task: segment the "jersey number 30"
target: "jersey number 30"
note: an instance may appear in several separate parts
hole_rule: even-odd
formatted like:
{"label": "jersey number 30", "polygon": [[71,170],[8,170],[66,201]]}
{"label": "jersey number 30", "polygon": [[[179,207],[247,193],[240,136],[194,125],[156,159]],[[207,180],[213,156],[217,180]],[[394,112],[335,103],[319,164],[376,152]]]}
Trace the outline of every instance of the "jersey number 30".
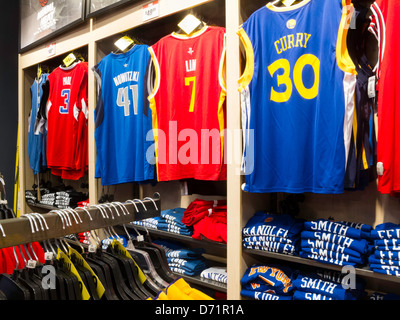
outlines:
{"label": "jersey number 30", "polygon": [[[316,98],[319,91],[319,83],[320,61],[316,56],[309,54],[305,54],[299,58],[295,64],[293,71],[293,81],[290,79],[291,71],[291,67],[289,61],[285,59],[281,59],[276,61],[267,68],[272,78],[278,70],[283,69],[283,74],[277,76],[278,87],[285,85],[287,89],[283,92],[278,92],[271,88],[271,101],[280,103],[287,102],[290,98],[293,91],[293,82],[297,90],[302,97],[309,100]],[[303,70],[307,65],[311,66],[314,72],[314,83],[311,88],[306,88],[303,79]]]}

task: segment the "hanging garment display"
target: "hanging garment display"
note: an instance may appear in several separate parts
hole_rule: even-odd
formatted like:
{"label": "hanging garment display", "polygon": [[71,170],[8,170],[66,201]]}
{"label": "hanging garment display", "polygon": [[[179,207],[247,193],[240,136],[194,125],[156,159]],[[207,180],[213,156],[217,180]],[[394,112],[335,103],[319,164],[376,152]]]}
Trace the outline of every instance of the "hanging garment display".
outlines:
{"label": "hanging garment display", "polygon": [[243,160],[243,172],[245,176],[244,190],[249,192],[330,193],[343,193],[346,162],[351,134],[355,83],[355,69],[347,51],[346,42],[349,1],[324,1],[306,0],[288,7],[279,7],[269,3],[252,14],[238,32],[246,51],[246,63],[245,70],[239,81],[242,98],[242,118],[245,148]]}
{"label": "hanging garment display", "polygon": [[28,154],[30,166],[34,174],[37,174],[43,172],[47,169],[46,154],[46,132],[43,125],[44,123],[40,112],[44,107],[43,107],[47,102],[49,91],[47,80],[48,80],[48,74],[42,74],[40,78],[36,78],[30,88],[32,101],[28,124]]}
{"label": "hanging garment display", "polygon": [[159,181],[179,180],[193,178],[197,180],[226,180],[226,166],[224,156],[225,102],[226,93],[223,72],[225,52],[225,29],[221,27],[204,26],[201,30],[189,35],[174,33],[163,38],[150,48],[156,75],[155,84],[153,91],[149,98],[151,104],[157,163],[157,175]]}
{"label": "hanging garment display", "polygon": [[50,91],[47,106],[47,121],[46,125],[47,133],[47,164],[53,174],[61,177],[67,179],[77,180],[85,175],[87,171],[88,161],[88,134],[87,130],[88,108],[88,98],[87,83],[88,63],[79,61],[68,67],[59,67],[52,72],[49,76]]}
{"label": "hanging garment display", "polygon": [[400,192],[400,153],[398,147],[400,136],[400,132],[399,125],[400,117],[397,111],[399,107],[399,99],[396,98],[399,85],[399,67],[397,62],[400,52],[400,47],[398,41],[400,34],[399,22],[397,18],[397,14],[400,9],[400,4],[395,0],[377,0],[371,6],[372,15],[369,29],[375,36],[379,44],[379,53],[378,62],[374,69],[377,79],[378,103],[378,121],[377,154],[378,182],[378,189],[381,193],[386,194]]}
{"label": "hanging garment display", "polygon": [[151,62],[148,46],[135,44],[128,52],[119,54],[111,53],[102,59],[93,69],[97,78],[98,88],[98,98],[95,113],[95,136],[97,152],[96,171],[96,178],[100,178],[103,186],[132,182],[155,180],[154,155],[154,148],[150,149],[154,143],[152,136],[152,116],[147,98],[149,94],[147,90],[148,86],[148,67]]}

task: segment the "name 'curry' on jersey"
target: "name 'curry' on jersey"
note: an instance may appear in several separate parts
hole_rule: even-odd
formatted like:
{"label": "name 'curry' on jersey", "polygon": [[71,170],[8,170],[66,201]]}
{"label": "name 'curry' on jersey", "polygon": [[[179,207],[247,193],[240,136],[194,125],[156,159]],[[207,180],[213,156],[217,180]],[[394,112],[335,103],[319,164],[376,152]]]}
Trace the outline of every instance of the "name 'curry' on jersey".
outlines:
{"label": "name 'curry' on jersey", "polygon": [[349,57],[345,43],[346,35],[347,11],[351,7],[347,0],[333,0],[327,1],[305,0],[297,4],[287,7],[278,7],[270,3],[253,13],[238,32],[246,52],[246,64],[244,72],[239,81],[242,98],[242,108],[245,147],[242,168],[245,178],[244,190],[249,192],[332,193],[342,193],[344,189],[344,181],[347,151],[347,140],[345,109],[354,94],[355,78],[355,68]]}

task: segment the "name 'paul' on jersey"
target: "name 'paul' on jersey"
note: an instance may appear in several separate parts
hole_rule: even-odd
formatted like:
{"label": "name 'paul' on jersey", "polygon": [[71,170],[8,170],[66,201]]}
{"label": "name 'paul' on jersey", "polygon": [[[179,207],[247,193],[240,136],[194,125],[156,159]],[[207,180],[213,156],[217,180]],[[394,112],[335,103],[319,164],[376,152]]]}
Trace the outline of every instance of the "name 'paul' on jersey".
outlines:
{"label": "name 'paul' on jersey", "polygon": [[242,168],[245,178],[244,190],[250,192],[330,193],[334,194],[343,192],[346,160],[345,109],[352,94],[351,85],[355,83],[355,69],[345,46],[348,4],[346,0],[321,1],[317,0],[304,0],[298,4],[287,7],[277,7],[270,3],[253,13],[240,29],[238,33],[245,48],[246,56],[246,65],[245,70],[239,81],[242,98],[242,110],[245,147]]}
{"label": "name 'paul' on jersey", "polygon": [[121,54],[111,53],[102,59],[93,69],[99,85],[99,92],[95,115],[95,135],[97,151],[96,172],[96,177],[101,179],[102,185],[112,185],[130,182],[140,182],[155,179],[154,164],[146,156],[153,142],[152,135],[152,120],[151,111],[149,107],[147,87],[148,66],[151,60],[147,45],[135,45],[128,52]]}

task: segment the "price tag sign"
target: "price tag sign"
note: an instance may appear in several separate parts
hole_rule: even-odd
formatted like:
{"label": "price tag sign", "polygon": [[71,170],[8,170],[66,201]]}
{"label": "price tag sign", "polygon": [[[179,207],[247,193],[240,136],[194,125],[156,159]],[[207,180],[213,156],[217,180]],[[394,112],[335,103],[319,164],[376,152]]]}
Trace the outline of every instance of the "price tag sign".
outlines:
{"label": "price tag sign", "polygon": [[178,25],[186,34],[191,34],[201,23],[201,21],[191,14],[190,14],[186,16]]}
{"label": "price tag sign", "polygon": [[52,43],[46,46],[47,55],[48,57],[53,56],[56,54],[56,43],[54,43],[56,42]]}
{"label": "price tag sign", "polygon": [[159,16],[159,0],[155,1],[143,6],[143,21],[146,21],[154,18]]}
{"label": "price tag sign", "polygon": [[63,61],[66,67],[69,67],[76,59],[75,55],[72,53],[68,55]]}
{"label": "price tag sign", "polygon": [[119,39],[119,40],[115,42],[115,46],[117,47],[123,52],[132,44],[135,42],[127,36],[125,36]]}

